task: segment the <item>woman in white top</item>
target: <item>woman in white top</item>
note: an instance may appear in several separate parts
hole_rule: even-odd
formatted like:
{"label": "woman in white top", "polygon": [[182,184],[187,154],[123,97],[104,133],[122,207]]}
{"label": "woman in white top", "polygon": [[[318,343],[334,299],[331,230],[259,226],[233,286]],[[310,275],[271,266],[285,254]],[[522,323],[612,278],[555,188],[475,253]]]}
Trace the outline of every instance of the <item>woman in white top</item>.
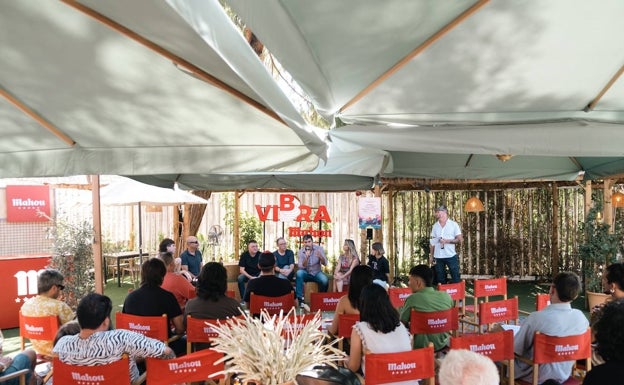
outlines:
{"label": "woman in white top", "polygon": [[[347,360],[347,368],[357,372],[360,368],[365,375],[363,359],[365,353],[389,353],[407,351],[412,349],[410,336],[408,331],[400,321],[398,312],[392,305],[385,289],[378,285],[372,284],[363,288],[360,297],[360,321],[355,324],[351,337],[350,348],[350,354]],[[407,385],[418,384],[418,381],[406,381],[402,382],[387,383],[391,385]]]}

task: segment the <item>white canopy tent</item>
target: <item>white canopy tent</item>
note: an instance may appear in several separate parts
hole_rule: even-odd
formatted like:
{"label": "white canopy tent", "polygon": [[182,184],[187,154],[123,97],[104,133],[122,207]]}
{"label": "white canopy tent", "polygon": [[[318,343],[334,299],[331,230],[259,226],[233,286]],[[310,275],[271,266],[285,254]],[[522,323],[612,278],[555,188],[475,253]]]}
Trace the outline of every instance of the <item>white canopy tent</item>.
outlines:
{"label": "white canopy tent", "polygon": [[[44,3],[10,2],[0,4],[0,134],[0,177],[117,173],[159,185],[209,189],[274,188],[320,190],[367,188],[376,176],[435,179],[569,180],[624,175],[624,82],[620,76],[624,70],[624,3],[618,0],[589,3],[582,0],[522,1],[454,0],[380,1],[372,0],[319,0],[225,1],[304,90],[311,103],[334,125],[328,132],[307,125],[267,71],[217,0],[120,1],[65,0]],[[501,163],[495,154],[513,154],[513,158]]]}

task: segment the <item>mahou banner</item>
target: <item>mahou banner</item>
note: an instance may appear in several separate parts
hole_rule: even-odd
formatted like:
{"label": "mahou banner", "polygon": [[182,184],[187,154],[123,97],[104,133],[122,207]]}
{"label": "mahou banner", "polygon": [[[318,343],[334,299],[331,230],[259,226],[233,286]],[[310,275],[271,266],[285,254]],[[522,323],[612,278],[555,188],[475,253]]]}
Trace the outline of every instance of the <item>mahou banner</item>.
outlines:
{"label": "mahou banner", "polygon": [[49,221],[50,213],[50,195],[49,186],[36,186],[17,185],[13,186],[6,186],[6,194],[7,222],[45,222]]}

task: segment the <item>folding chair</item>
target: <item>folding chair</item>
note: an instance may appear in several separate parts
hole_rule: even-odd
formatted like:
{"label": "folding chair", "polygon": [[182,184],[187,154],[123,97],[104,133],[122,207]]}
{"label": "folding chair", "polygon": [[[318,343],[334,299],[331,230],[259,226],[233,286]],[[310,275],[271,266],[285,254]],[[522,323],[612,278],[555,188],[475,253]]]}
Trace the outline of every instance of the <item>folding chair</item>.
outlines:
{"label": "folding chair", "polygon": [[506,378],[510,385],[514,385],[514,345],[513,332],[510,330],[493,333],[477,334],[472,334],[455,337],[451,336],[450,345],[451,350],[456,349],[464,349],[472,351],[488,357],[496,362],[502,362],[507,369],[507,376],[503,375],[503,370],[500,370],[502,384]]}
{"label": "folding chair", "polygon": [[277,297],[273,297],[257,295],[251,291],[250,296],[250,313],[254,315],[260,314],[262,309],[266,310],[269,315],[278,315],[282,311],[287,314],[294,306],[294,293],[292,292],[282,296]]}
{"label": "folding chair", "polygon": [[356,322],[360,320],[360,314],[339,314],[338,323],[338,333],[337,337],[341,339],[338,344],[338,349],[343,350],[343,341],[351,338],[352,329]]}
{"label": "folding chair", "polygon": [[[20,344],[21,350],[25,350],[26,339],[31,340],[36,340],[53,341],[59,328],[59,321],[58,316],[54,315],[48,316],[40,316],[36,317],[23,315],[21,311],[19,313],[20,337]],[[47,361],[51,361],[51,357],[48,357]],[[40,359],[40,355],[38,352],[38,359]]]}
{"label": "folding chair", "polygon": [[[538,385],[539,370],[540,365],[545,364],[559,362],[585,360],[586,371],[591,370],[591,332],[589,327],[584,334],[561,337],[551,336],[538,332],[535,333],[533,347],[534,350],[532,359],[516,355],[516,358],[533,366],[532,385]],[[574,369],[574,365],[569,377],[562,385],[582,384],[582,381],[572,376]],[[528,385],[529,382],[517,378],[516,383],[520,385]]]}
{"label": "folding chair", "polygon": [[494,323],[507,323],[512,322],[516,325],[519,325],[518,297],[513,297],[513,298],[489,302],[483,302],[479,304],[478,309],[476,322],[465,319],[459,321],[476,327],[478,333],[488,332]]}
{"label": "folding chair", "polygon": [[[547,306],[550,305],[550,295],[546,293],[537,293],[535,299],[536,311],[540,311],[541,310]],[[520,310],[519,309],[519,314],[521,314],[527,316],[531,314],[531,312]]]}
{"label": "folding chair", "polygon": [[[35,317],[23,315],[21,311],[19,313],[20,339],[20,346],[22,351],[25,350],[26,340],[38,340],[49,341],[51,346],[53,341],[55,338],[59,328],[59,319],[57,315]],[[41,353],[37,351],[37,356],[36,365],[53,361],[52,357]],[[43,379],[45,384],[53,374],[53,370],[50,370]]]}
{"label": "folding chair", "polygon": [[23,369],[18,371],[17,371],[10,374],[2,375],[0,375],[0,383],[4,383],[8,381],[13,379],[18,378],[19,384],[20,385],[26,385],[26,376],[29,372],[31,370],[27,369]]}
{"label": "folding chair", "polygon": [[115,317],[115,324],[117,329],[123,329],[130,330],[167,343],[174,341],[180,338],[180,335],[175,335],[169,338],[169,323],[166,314],[159,316],[139,316],[120,312],[116,312]]}
{"label": "folding chair", "polygon": [[345,293],[337,292],[317,292],[315,293],[310,293],[310,311],[315,313],[318,311],[326,312],[324,311],[334,312],[341,297],[345,295]]}
{"label": "folding chair", "polygon": [[465,311],[473,313],[473,321],[476,321],[478,310],[478,303],[480,298],[483,298],[483,302],[488,302],[494,296],[502,296],[502,299],[507,299],[507,276],[503,276],[499,278],[489,279],[475,279],[473,289],[473,305],[465,305]]}
{"label": "folding chair", "polygon": [[218,320],[214,319],[208,319],[194,318],[189,314],[186,319],[187,352],[187,354],[193,353],[193,344],[199,343],[210,344],[213,338],[217,337],[218,333],[208,324],[213,323],[218,323]]}
{"label": "folding chair", "polygon": [[[285,323],[281,334],[285,337],[296,338],[301,332],[304,326],[316,318],[316,314],[311,314],[299,315],[293,314],[295,315],[289,315]],[[319,328],[320,331],[320,325]]]}
{"label": "folding chair", "polygon": [[426,379],[429,385],[435,385],[434,350],[432,344],[425,348],[395,353],[369,353],[364,355],[365,371],[365,385],[379,385],[392,382]]}
{"label": "folding chair", "polygon": [[454,283],[442,284],[438,284],[438,291],[446,291],[449,295],[454,302],[455,300],[455,304],[460,310],[461,316],[465,316],[465,302],[466,296],[465,281],[461,280],[460,282]]}
{"label": "folding chair", "polygon": [[402,307],[404,305],[406,298],[410,296],[412,292],[410,288],[396,288],[392,287],[388,289],[388,294],[392,305],[396,308]]}
{"label": "folding chair", "polygon": [[[79,385],[92,384],[96,383],[100,385],[115,385],[130,384],[129,359],[126,354],[119,360],[108,364],[89,366],[75,365],[63,363],[58,357],[53,357],[54,378],[54,382],[58,384],[69,385]],[[138,385],[145,381],[145,374],[131,384],[133,385]]]}
{"label": "folding chair", "polygon": [[410,326],[409,330],[411,334],[433,334],[437,333],[448,332],[455,335],[459,325],[457,306],[446,310],[428,312],[422,312],[412,309],[410,313]]}
{"label": "folding chair", "polygon": [[[219,379],[219,384],[225,384],[226,375],[223,373],[224,367],[224,362],[214,363],[224,357],[224,354],[208,349],[202,350],[180,357],[172,359],[146,358],[146,375],[147,384],[152,385],[162,385],[179,384],[183,382],[189,384],[195,381],[202,381]],[[219,372],[220,374],[214,375]]]}
{"label": "folding chair", "polygon": [[226,296],[232,298],[236,298],[236,295],[234,290],[226,290]]}

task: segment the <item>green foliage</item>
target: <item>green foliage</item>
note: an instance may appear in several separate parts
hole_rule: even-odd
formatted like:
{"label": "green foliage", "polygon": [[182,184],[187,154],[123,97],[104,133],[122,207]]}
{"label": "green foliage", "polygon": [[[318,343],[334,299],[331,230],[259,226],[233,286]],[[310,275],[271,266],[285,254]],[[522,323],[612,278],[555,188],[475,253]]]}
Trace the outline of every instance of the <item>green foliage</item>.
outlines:
{"label": "green foliage", "polygon": [[613,233],[610,232],[610,225],[602,222],[597,219],[597,215],[603,209],[599,202],[590,210],[584,222],[580,223],[580,236],[582,241],[579,245],[579,254],[582,265],[582,273],[584,281],[585,291],[602,292],[602,281],[601,283],[602,271],[605,266],[616,261],[617,253],[622,251],[623,230],[621,225],[617,220]]}
{"label": "green foliage", "polygon": [[86,294],[94,291],[95,287],[93,251],[92,245],[93,233],[92,226],[87,222],[83,222],[77,225],[58,220],[56,220],[52,232],[54,237],[53,254],[50,267],[58,270],[63,274],[65,289],[63,293],[65,302],[74,310],[75,310],[80,299]]}
{"label": "green foliage", "polygon": [[[244,212],[239,219],[239,233],[240,237],[239,242],[239,250],[243,251],[246,250],[248,242],[252,240],[261,241],[262,239],[262,224],[258,218],[248,213]],[[234,223],[234,202],[235,196],[231,193],[223,194],[222,205],[226,210],[226,213],[224,219],[225,224],[231,229],[233,229]],[[238,255],[233,257],[238,258]],[[266,247],[264,244],[262,247]]]}

